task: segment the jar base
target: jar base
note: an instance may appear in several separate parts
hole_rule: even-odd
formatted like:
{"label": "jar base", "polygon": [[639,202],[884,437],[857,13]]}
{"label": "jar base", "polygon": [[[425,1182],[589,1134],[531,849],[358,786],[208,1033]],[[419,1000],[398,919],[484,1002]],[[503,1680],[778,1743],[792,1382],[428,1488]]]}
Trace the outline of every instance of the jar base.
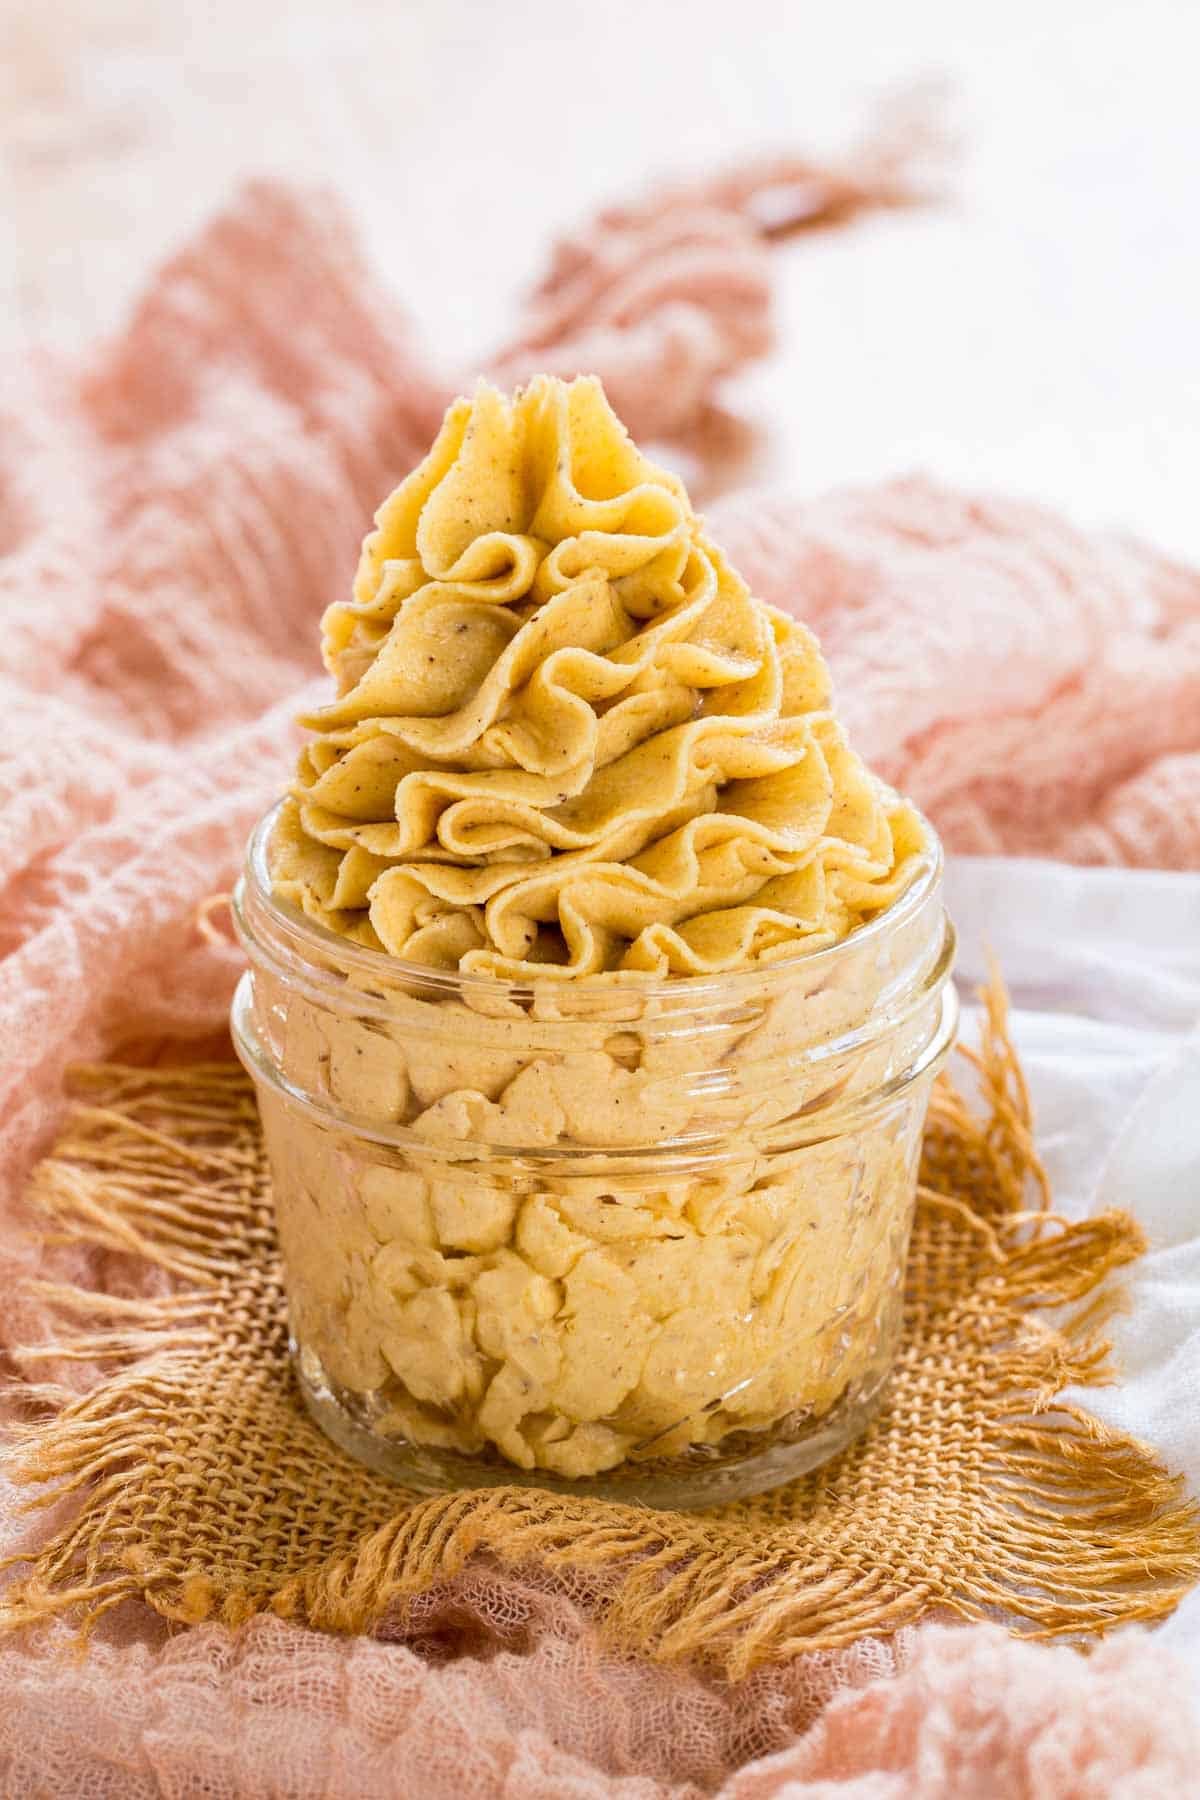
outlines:
{"label": "jar base", "polygon": [[[845,1390],[828,1412],[765,1444],[727,1453],[718,1446],[696,1447],[684,1456],[624,1464],[588,1478],[567,1478],[545,1470],[524,1470],[499,1457],[469,1455],[422,1445],[374,1430],[351,1396],[336,1388],[311,1350],[301,1350],[293,1340],[290,1348],[297,1382],[307,1413],[330,1440],[358,1462],[412,1490],[425,1494],[514,1486],[671,1510],[699,1510],[727,1504],[772,1490],[806,1474],[840,1453],[863,1431],[881,1405],[889,1373],[874,1371],[872,1380]],[[743,1446],[749,1434],[738,1434]]]}

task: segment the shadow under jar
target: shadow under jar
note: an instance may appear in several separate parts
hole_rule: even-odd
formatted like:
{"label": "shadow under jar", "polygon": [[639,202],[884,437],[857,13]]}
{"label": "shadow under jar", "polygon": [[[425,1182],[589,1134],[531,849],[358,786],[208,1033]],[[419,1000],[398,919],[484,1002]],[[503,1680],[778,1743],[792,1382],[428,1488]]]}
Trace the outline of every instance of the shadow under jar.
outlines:
{"label": "shadow under jar", "polygon": [[333,1440],[368,1465],[424,1490],[519,1483],[674,1507],[714,1505],[788,1481],[835,1454],[859,1433],[879,1403],[896,1350],[922,1133],[931,1084],[954,1036],[953,932],[943,908],[937,844],[899,901],[835,946],[716,978],[506,981],[423,968],[346,942],[271,895],[266,850],[273,814],[254,833],[233,909],[250,964],[233,1001],[234,1044],[256,1085],[272,1176],[297,1376],[308,1410]]}

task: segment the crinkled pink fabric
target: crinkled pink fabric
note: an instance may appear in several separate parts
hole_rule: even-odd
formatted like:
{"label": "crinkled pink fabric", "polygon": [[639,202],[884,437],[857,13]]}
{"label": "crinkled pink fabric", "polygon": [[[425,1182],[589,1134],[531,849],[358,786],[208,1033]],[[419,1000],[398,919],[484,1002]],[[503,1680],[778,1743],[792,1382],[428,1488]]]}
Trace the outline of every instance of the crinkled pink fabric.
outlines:
{"label": "crinkled pink fabric", "polygon": [[799,504],[785,497],[739,497],[722,508],[716,526],[732,556],[764,597],[800,612],[818,633],[837,678],[839,710],[860,750],[930,813],[948,846],[961,851],[1042,855],[1076,862],[1200,869],[1200,574],[1125,538],[1085,534],[1029,502],[951,492],[922,479],[910,479]]}
{"label": "crinkled pink fabric", "polygon": [[[34,353],[10,362],[0,383],[0,1191],[0,1360],[44,1329],[37,1301],[14,1293],[18,1276],[42,1266],[92,1282],[112,1273],[82,1250],[48,1250],[15,1236],[20,1182],[58,1116],[65,1064],[125,1047],[202,1042],[222,1029],[238,961],[195,930],[196,903],[230,883],[247,829],[287,776],[298,688],[315,677],[318,615],[345,587],[370,509],[428,443],[448,394],[417,357],[402,316],[373,281],[333,201],[257,185],[155,278],[124,334],[83,368]],[[610,1656],[579,1608],[541,1579],[476,1570],[391,1623],[390,1641],[338,1642],[272,1620],[175,1636],[142,1608],[113,1617],[86,1663],[63,1659],[64,1627],[0,1645],[0,1766],[6,1795],[591,1796],[964,1795],[1146,1796],[1185,1791],[1200,1750],[1158,1651],[1132,1635],[1092,1658],[1016,1644],[989,1630],[934,1629],[762,1674],[735,1691]],[[804,614],[823,635],[858,742],[930,811],[952,845],[1183,867],[1200,867],[1200,579],[1143,547],[1085,536],[1031,507],[905,482],[802,504],[777,496],[725,503],[712,523],[765,595]],[[715,381],[769,342],[769,265],[737,182],[608,216],[563,251],[494,371],[510,379],[535,366],[599,371],[639,435],[696,438],[713,416]],[[0,1549],[17,1541],[14,1497],[0,1485]]]}
{"label": "crinkled pink fabric", "polygon": [[[1138,1632],[1102,1647],[1088,1663],[1071,1651],[1017,1643],[995,1628],[925,1628],[890,1648],[867,1642],[837,1659],[808,1657],[730,1691],[683,1672],[669,1676],[604,1653],[580,1616],[507,1578],[499,1596],[484,1581],[462,1583],[457,1606],[535,1614],[533,1637],[518,1647],[440,1664],[409,1644],[361,1639],[330,1642],[271,1617],[255,1620],[237,1634],[206,1625],[159,1646],[94,1646],[86,1665],[64,1660],[37,1665],[0,1646],[0,1759],[10,1796],[71,1795],[83,1800],[239,1800],[245,1796],[339,1796],[364,1800],[703,1800],[1130,1800],[1164,1800],[1193,1793],[1198,1745],[1170,1660]],[[431,1622],[447,1597],[429,1597]]]}

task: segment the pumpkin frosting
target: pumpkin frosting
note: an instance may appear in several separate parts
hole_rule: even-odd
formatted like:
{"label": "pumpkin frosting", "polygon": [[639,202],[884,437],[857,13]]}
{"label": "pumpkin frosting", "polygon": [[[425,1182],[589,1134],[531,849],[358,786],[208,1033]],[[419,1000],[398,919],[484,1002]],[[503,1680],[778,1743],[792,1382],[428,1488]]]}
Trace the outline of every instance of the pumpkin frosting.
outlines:
{"label": "pumpkin frosting", "polygon": [[637,450],[594,379],[538,379],[509,399],[486,384],[451,406],[429,454],[385,501],[363,546],[351,598],[327,609],[322,646],[337,697],[300,720],[311,733],[271,841],[273,889],[326,927],[411,962],[502,978],[703,975],[739,969],[835,942],[898,897],[929,847],[920,817],[863,766],[830,709],[829,676],[814,637],[797,620],[757,599],[708,536],[680,481]]}

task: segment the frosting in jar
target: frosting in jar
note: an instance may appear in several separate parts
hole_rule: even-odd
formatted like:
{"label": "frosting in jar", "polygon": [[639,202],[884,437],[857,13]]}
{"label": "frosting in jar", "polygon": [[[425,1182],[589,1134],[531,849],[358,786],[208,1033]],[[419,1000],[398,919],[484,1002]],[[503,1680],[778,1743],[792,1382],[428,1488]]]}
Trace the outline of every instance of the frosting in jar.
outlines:
{"label": "frosting in jar", "polygon": [[[485,386],[452,407],[428,456],[381,507],[349,600],[326,612],[323,644],[337,697],[302,720],[311,733],[268,847],[272,891],[336,934],[394,960],[397,984],[362,1018],[260,979],[264,1013],[282,1024],[275,1053],[289,1081],[356,1120],[405,1127],[405,1150],[386,1152],[282,1108],[264,1105],[295,1332],[343,1394],[362,1398],[374,1428],[428,1446],[583,1478],[638,1456],[670,1456],[822,1413],[881,1368],[910,1216],[924,1097],[909,1096],[861,1132],[798,1144],[771,1137],[781,1120],[880,1084],[903,1065],[897,1041],[797,1077],[794,1052],[864,1021],[894,972],[872,944],[833,977],[803,975],[803,953],[839,944],[902,895],[931,857],[924,822],[858,760],[831,711],[827,670],[808,630],[755,598],[706,534],[679,481],[634,448],[595,381],[539,380],[510,400]],[[678,978],[746,972],[787,959],[776,994],[709,1010],[693,1032],[672,1027],[647,997]],[[720,1150],[654,1178],[604,1165],[604,1153],[686,1143],[707,1132]],[[499,978],[434,1002],[404,988],[403,967]],[[536,1164],[537,1151],[589,1152],[587,1165]]]}

